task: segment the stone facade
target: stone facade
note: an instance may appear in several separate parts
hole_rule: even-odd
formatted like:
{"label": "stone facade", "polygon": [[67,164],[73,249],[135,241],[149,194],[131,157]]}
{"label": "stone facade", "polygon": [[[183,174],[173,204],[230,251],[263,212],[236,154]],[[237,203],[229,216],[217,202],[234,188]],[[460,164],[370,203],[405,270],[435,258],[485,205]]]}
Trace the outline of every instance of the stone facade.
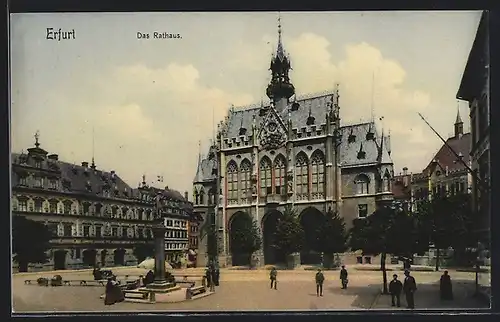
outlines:
{"label": "stone facade", "polygon": [[[392,201],[393,162],[390,156],[390,137],[378,134],[374,121],[346,126],[341,124],[339,113],[340,108],[338,87],[333,91],[298,98],[287,74],[290,68],[289,58],[285,54],[280,38],[277,51],[271,63],[272,79],[266,93],[270,99],[270,103],[238,108],[231,107],[227,116],[218,126],[217,136],[206,155],[201,155],[193,184],[194,208],[208,223],[215,210],[215,224],[219,232],[219,262],[221,266],[232,265],[230,246],[231,224],[240,216],[247,216],[257,222],[263,239],[263,250],[256,254],[260,264],[272,263],[266,253],[270,246],[266,239],[273,227],[273,223],[287,205],[292,205],[305,225],[311,226],[317,216],[324,216],[330,208],[338,213],[345,219],[349,229],[353,219],[366,216],[375,211],[377,204]],[[206,246],[203,240],[199,243],[199,265],[204,265],[208,258],[204,254]]]}
{"label": "stone facade", "polygon": [[[144,183],[137,189],[132,189],[113,171],[108,172],[97,169],[93,159],[90,167],[87,161],[77,165],[60,161],[57,154],[50,154],[41,148],[36,134],[36,147],[29,148],[28,153],[12,154],[12,196],[11,203],[13,216],[23,216],[28,219],[43,222],[52,232],[51,246],[47,253],[49,259],[47,263],[30,265],[29,270],[78,269],[95,265],[105,266],[136,265],[137,260],[133,253],[134,246],[143,243],[152,243],[153,236],[151,226],[155,218],[154,203],[155,192]],[[166,213],[181,213],[187,218],[189,210],[179,210],[189,203],[178,192],[166,189],[162,192],[168,194],[173,210]],[[13,268],[17,271],[17,263],[13,262]]]}

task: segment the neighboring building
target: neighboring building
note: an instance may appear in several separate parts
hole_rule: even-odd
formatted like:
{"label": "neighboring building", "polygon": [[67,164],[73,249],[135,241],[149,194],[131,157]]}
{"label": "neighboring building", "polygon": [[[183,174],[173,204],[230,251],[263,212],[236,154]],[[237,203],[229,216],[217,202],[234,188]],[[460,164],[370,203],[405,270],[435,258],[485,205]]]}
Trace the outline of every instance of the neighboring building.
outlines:
{"label": "neighboring building", "polygon": [[164,224],[167,229],[165,235],[165,260],[172,263],[176,263],[186,256],[188,249],[188,224],[192,215],[192,204],[188,200],[186,191],[184,198],[178,191],[170,189],[168,186],[163,189],[148,186],[145,181],[145,177],[143,177],[142,185],[137,189],[142,199],[154,200],[154,196],[161,193],[165,200],[162,207],[162,216]]}
{"label": "neighboring building", "polygon": [[190,264],[196,266],[198,250],[200,238],[200,229],[201,229],[200,225],[203,221],[203,217],[197,212],[194,211],[188,224],[188,236],[189,240],[188,245],[189,250],[188,253],[188,260]]}
{"label": "neighboring building", "polygon": [[[141,243],[153,243],[153,237],[151,226],[155,217],[154,210],[154,193],[145,194],[145,188],[133,189],[128,185],[113,171],[104,171],[97,168],[93,159],[90,167],[87,161],[77,165],[59,160],[57,154],[50,154],[41,148],[36,134],[35,147],[29,148],[27,154],[12,154],[12,215],[17,216],[24,216],[29,219],[44,222],[54,234],[48,254],[49,261],[44,264],[31,264],[30,269],[43,270],[76,269],[97,265],[108,266],[134,265],[138,262],[133,253],[134,246]],[[173,194],[175,200],[179,200],[177,192],[166,191],[165,193]]]}
{"label": "neighboring building", "polygon": [[[431,200],[434,196],[443,195],[453,195],[461,193],[469,193],[471,184],[471,176],[467,168],[464,163],[470,166],[469,148],[471,143],[471,133],[463,133],[463,122],[459,112],[457,112],[454,128],[454,135],[446,140],[447,144],[443,144],[424,170],[420,173],[410,174],[410,180],[411,188],[406,188],[406,195],[410,197],[410,203],[412,211],[418,210],[418,204],[419,200]],[[407,172],[403,177],[408,178]],[[407,183],[409,179],[405,179]],[[453,153],[450,148],[455,152]]]}
{"label": "neighboring building", "polygon": [[[216,226],[219,231],[219,262],[220,266],[249,264],[234,261],[230,253],[230,237],[235,221],[250,217],[258,223],[262,234],[263,250],[256,253],[260,264],[273,264],[285,260],[272,247],[276,222],[286,205],[293,205],[299,215],[306,233],[306,246],[301,255],[301,263],[306,264],[320,262],[320,255],[310,251],[321,218],[331,209],[338,212],[346,221],[349,227],[355,218],[363,218],[374,212],[379,204],[392,201],[393,162],[390,158],[390,138],[378,134],[374,122],[346,125],[341,125],[339,114],[339,91],[298,98],[289,77],[290,59],[285,55],[280,32],[277,51],[271,62],[272,78],[266,92],[271,104],[230,109],[227,117],[218,127],[217,136],[206,156],[200,157],[194,182],[194,211],[201,214],[207,222],[217,207]],[[206,265],[206,240],[199,243],[198,265]]]}
{"label": "neighboring building", "polygon": [[470,110],[471,130],[472,135],[470,148],[470,152],[472,169],[477,175],[481,183],[473,180],[472,185],[472,189],[474,209],[477,215],[477,226],[478,238],[489,250],[490,238],[490,220],[491,206],[490,179],[490,109],[489,86],[490,78],[489,39],[488,12],[484,11],[481,17],[476,36],[470,52],[459,89],[457,94],[457,98],[468,102]]}
{"label": "neighboring building", "polygon": [[403,167],[403,173],[398,175],[394,176],[394,180],[392,185],[392,189],[394,201],[394,204],[397,208],[402,209],[408,212],[412,211],[413,207],[412,206],[412,196],[411,183],[412,175],[408,173],[408,167]]}

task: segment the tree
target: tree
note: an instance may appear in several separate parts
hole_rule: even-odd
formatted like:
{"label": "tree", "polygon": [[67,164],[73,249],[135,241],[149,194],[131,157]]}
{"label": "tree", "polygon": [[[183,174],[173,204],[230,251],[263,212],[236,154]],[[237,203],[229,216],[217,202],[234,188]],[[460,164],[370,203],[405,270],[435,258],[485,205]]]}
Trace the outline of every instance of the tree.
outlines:
{"label": "tree", "polygon": [[346,231],[344,219],[340,217],[337,213],[332,212],[330,208],[326,215],[325,221],[319,227],[316,235],[317,237],[316,243],[318,248],[317,250],[323,253],[324,259],[324,266],[330,269],[331,263],[332,255],[336,253],[341,253],[347,250],[347,239],[348,235]]}
{"label": "tree", "polygon": [[291,206],[286,206],[285,210],[281,216],[278,219],[276,230],[274,234],[275,236],[274,246],[278,251],[287,256],[293,253],[299,252],[302,248],[304,243],[304,232],[299,220],[295,209]]}
{"label": "tree", "polygon": [[452,196],[437,196],[431,201],[424,201],[419,204],[417,217],[421,223],[420,225],[421,235],[428,235],[428,240],[433,243],[436,249],[436,263],[435,270],[438,271],[440,261],[441,249],[447,249],[451,247],[459,251],[474,245],[473,230],[473,222],[470,201],[470,194],[460,194]]}
{"label": "tree", "polygon": [[138,244],[134,247],[133,251],[133,255],[137,258],[139,264],[143,261],[148,257],[153,257],[155,253],[155,248],[153,242],[149,242],[145,244]]}
{"label": "tree", "polygon": [[200,236],[201,240],[206,239],[206,245],[207,249],[206,251],[209,258],[209,262],[213,263],[217,262],[218,252],[218,234],[215,221],[215,216],[213,213],[209,213],[205,221],[200,228]]}
{"label": "tree", "polygon": [[26,217],[16,215],[12,217],[12,252],[15,254],[13,259],[19,264],[19,272],[27,272],[29,263],[44,263],[48,260],[46,252],[50,247],[50,242],[52,234],[49,230],[43,223],[27,219]]}
{"label": "tree", "polygon": [[368,254],[374,256],[380,255],[381,262],[380,262],[383,280],[383,294],[388,294],[387,283],[386,259],[388,254],[396,256],[410,256],[414,253],[420,251],[417,247],[422,244],[418,240],[419,236],[416,227],[416,221],[407,212],[402,209],[394,209],[390,207],[379,207],[374,213],[366,218],[354,220],[352,229],[350,231],[349,247],[353,250],[362,250],[363,254]]}
{"label": "tree", "polygon": [[241,220],[235,219],[232,224],[231,231],[231,236],[230,240],[231,252],[235,257],[239,255],[247,257],[245,261],[249,261],[252,254],[261,248],[261,240],[260,236],[257,222],[253,220],[248,216],[242,216]]}

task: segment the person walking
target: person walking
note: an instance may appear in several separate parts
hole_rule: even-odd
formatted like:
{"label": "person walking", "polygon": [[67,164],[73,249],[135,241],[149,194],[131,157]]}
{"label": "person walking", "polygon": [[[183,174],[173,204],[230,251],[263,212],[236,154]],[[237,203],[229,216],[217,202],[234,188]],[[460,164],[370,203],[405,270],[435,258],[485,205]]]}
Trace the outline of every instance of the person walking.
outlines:
{"label": "person walking", "polygon": [[315,277],[316,284],[316,288],[317,296],[323,296],[323,290],[324,276],[320,268],[318,270]]}
{"label": "person walking", "polygon": [[276,291],[277,287],[277,271],[275,267],[272,267],[272,268],[270,272],[270,282],[271,280],[270,288],[273,289],[273,286]]}
{"label": "person walking", "polygon": [[348,280],[348,273],[344,265],[341,266],[340,277],[341,283],[342,287],[340,288],[345,289],[347,288]]}
{"label": "person walking", "polygon": [[398,279],[397,273],[393,275],[393,280],[390,282],[389,287],[389,291],[391,295],[391,300],[392,306],[395,306],[400,307],[400,298],[401,292],[403,288],[403,284]]}
{"label": "person walking", "polygon": [[415,278],[411,276],[409,271],[405,269],[405,276],[406,276],[404,281],[403,288],[406,297],[407,307],[411,309],[414,309],[415,305],[414,304],[414,292],[417,290]]}

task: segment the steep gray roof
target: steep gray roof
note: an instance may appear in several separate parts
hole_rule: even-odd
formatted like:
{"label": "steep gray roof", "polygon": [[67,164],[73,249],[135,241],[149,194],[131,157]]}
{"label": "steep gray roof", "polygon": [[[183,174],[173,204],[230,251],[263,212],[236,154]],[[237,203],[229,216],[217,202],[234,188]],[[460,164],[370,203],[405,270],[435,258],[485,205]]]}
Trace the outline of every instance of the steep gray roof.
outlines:
{"label": "steep gray roof", "polygon": [[205,181],[209,181],[216,180],[216,176],[217,175],[213,174],[213,170],[216,165],[215,163],[215,159],[211,159],[207,157],[203,158],[200,157],[199,162],[198,160],[197,171],[195,177],[193,181],[195,183],[202,183]]}
{"label": "steep gray roof", "polygon": [[[341,127],[342,138],[340,148],[339,147],[341,165],[346,167],[353,166],[359,166],[379,162],[383,164],[393,164],[392,160],[387,150],[386,144],[381,145],[382,140],[380,135],[378,135],[374,124],[370,122],[350,125]],[[358,153],[361,151],[365,152],[365,159],[358,158]],[[367,135],[369,132],[373,133],[374,139],[367,139]],[[349,142],[349,136],[351,135],[355,136],[354,142]]]}
{"label": "steep gray roof", "polygon": [[[115,173],[90,168],[58,160],[47,159],[41,160],[41,169],[45,170],[55,178],[62,178],[62,183],[60,190],[66,192],[72,192],[80,194],[103,196],[105,188],[108,188],[112,197],[130,199],[134,198],[134,190]],[[11,183],[12,187],[18,186],[21,175],[29,170],[25,167],[34,167],[34,159],[25,154],[12,153],[12,179]],[[44,188],[48,189],[48,182],[44,182]]]}

